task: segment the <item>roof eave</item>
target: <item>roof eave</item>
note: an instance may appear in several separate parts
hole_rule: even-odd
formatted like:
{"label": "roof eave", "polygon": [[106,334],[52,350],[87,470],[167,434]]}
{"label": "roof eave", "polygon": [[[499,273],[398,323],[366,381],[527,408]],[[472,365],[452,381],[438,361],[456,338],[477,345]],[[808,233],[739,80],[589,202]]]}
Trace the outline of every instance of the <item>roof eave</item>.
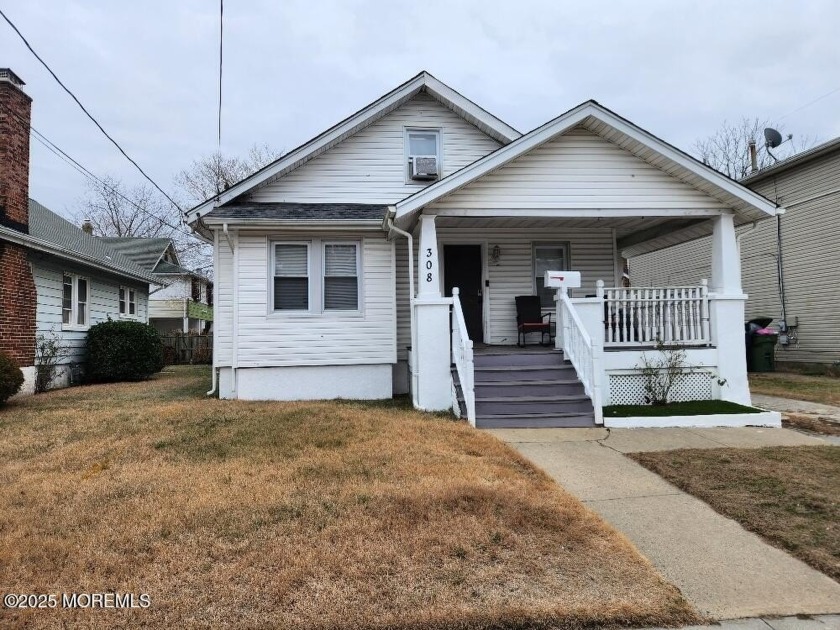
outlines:
{"label": "roof eave", "polygon": [[0,238],[34,250],[53,255],[122,277],[146,283],[157,284],[156,280],[149,274],[136,274],[119,268],[119,267],[107,265],[91,257],[79,252],[67,249],[52,243],[0,226]]}

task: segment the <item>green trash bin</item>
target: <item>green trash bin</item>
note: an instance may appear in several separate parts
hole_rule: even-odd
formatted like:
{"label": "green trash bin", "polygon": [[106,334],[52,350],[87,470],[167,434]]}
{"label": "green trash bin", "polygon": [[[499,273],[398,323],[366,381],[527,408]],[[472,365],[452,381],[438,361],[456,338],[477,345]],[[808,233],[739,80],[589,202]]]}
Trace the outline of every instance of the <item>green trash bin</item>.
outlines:
{"label": "green trash bin", "polygon": [[755,372],[774,372],[776,368],[775,365],[775,347],[778,338],[778,334],[764,335],[756,334],[752,336],[752,341],[750,349],[750,371]]}

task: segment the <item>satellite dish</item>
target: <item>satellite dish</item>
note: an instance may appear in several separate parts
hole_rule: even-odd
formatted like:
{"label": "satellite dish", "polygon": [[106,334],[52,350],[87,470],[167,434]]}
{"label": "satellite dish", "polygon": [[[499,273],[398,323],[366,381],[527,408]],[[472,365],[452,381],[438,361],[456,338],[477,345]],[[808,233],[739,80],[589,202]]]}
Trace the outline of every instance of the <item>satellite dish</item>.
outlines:
{"label": "satellite dish", "polygon": [[766,146],[770,148],[775,148],[782,144],[783,140],[782,136],[778,130],[771,128],[765,128],[764,133],[765,138],[766,142]]}

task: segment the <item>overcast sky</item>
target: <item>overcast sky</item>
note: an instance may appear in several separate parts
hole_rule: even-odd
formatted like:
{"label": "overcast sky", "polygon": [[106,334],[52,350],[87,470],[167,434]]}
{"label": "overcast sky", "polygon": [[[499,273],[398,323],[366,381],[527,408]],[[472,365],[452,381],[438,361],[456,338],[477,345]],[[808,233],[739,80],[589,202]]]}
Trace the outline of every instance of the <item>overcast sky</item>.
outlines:
{"label": "overcast sky", "polygon": [[[659,2],[392,0],[226,0],[222,151],[239,155],[255,143],[266,143],[283,151],[294,148],[424,69],[521,131],[527,131],[588,98],[594,99],[684,150],[726,121],[748,116],[780,120],[788,132],[824,141],[840,135],[840,89],[815,103],[808,103],[840,87],[840,3],[835,1]],[[173,176],[193,160],[215,150],[218,77],[218,0],[109,1],[103,0],[0,0],[0,5],[45,60],[118,141],[166,190],[173,190]],[[0,22],[0,67],[9,66],[22,77],[33,100],[33,126],[97,175],[109,174],[135,184],[140,178],[32,56],[5,22]],[[85,179],[33,140],[30,195],[57,212],[68,215],[85,192]]]}

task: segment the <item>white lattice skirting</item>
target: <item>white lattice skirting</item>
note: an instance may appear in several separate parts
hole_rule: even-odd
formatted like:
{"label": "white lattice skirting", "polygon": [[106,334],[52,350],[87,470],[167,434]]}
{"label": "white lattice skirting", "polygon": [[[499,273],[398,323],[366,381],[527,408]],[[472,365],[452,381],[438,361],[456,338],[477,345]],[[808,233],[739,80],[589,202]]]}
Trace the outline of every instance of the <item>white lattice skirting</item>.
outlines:
{"label": "white lattice skirting", "polygon": [[[609,374],[610,405],[632,405],[645,404],[644,376],[637,374]],[[699,371],[684,374],[675,385],[670,396],[672,402],[678,402],[694,400],[707,400],[712,398],[712,381],[713,377],[709,372]]]}

